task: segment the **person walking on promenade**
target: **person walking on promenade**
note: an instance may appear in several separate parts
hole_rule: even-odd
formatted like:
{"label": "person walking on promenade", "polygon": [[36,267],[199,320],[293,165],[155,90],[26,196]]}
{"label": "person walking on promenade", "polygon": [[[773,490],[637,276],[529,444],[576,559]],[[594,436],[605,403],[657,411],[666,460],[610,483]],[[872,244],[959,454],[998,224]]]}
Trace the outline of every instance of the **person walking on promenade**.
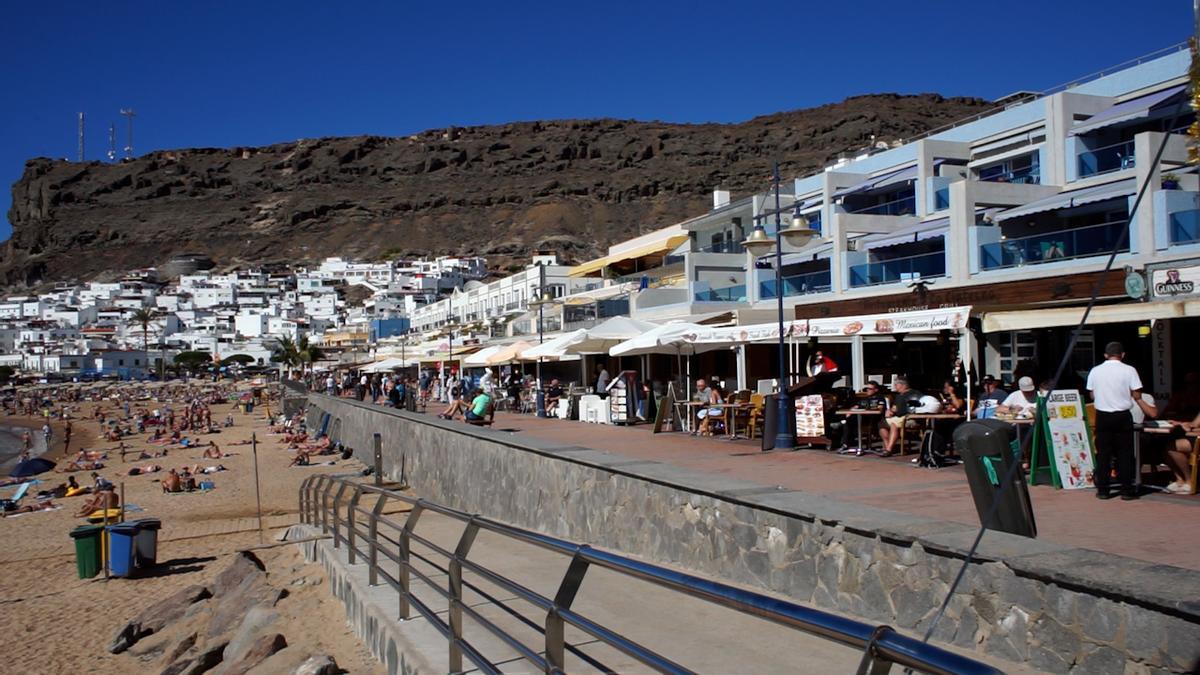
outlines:
{"label": "person walking on promenade", "polygon": [[1137,470],[1133,453],[1134,430],[1131,410],[1140,396],[1143,385],[1136,370],[1123,362],[1124,348],[1122,343],[1113,341],[1105,346],[1105,360],[1090,371],[1085,385],[1094,402],[1096,412],[1095,439],[1097,462],[1094,478],[1098,499],[1108,499],[1114,496],[1110,491],[1111,471],[1115,461],[1122,500],[1137,499],[1134,477]]}

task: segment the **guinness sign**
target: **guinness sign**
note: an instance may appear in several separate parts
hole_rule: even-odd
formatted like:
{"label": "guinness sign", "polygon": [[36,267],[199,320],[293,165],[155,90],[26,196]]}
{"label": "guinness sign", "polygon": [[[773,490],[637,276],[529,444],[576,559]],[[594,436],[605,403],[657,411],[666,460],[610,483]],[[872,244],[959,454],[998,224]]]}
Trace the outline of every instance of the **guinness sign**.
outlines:
{"label": "guinness sign", "polygon": [[1188,261],[1192,264],[1184,264],[1156,265],[1150,271],[1152,292],[1157,299],[1172,299],[1196,295],[1200,286],[1200,262]]}

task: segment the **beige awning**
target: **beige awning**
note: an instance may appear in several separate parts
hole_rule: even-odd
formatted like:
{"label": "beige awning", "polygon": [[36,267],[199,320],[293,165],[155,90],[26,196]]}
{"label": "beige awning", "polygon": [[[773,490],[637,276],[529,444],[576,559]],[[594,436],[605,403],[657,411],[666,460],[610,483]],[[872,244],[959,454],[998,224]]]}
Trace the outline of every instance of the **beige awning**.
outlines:
{"label": "beige awning", "polygon": [[583,263],[575,267],[567,274],[571,277],[581,277],[601,271],[603,268],[619,262],[659,254],[666,254],[688,240],[689,234],[677,234],[663,239],[657,242],[647,244],[622,253],[610,255]]}
{"label": "beige awning", "polygon": [[[1200,311],[1200,301],[1185,301],[1132,303],[1098,306],[1093,309],[1087,319],[1087,324],[1102,324],[1146,321],[1194,316]],[[1048,327],[1075,326],[1083,319],[1084,307],[1064,307],[1060,308],[1013,311],[991,312],[984,315],[982,324],[984,333],[1025,330]]]}

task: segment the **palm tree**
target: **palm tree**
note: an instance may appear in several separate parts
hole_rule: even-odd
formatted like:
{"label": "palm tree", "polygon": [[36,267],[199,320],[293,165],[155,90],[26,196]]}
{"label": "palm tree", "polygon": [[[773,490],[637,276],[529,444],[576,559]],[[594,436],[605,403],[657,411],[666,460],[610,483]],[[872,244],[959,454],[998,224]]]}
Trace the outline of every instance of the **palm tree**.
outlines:
{"label": "palm tree", "polygon": [[299,353],[296,343],[293,338],[285,334],[275,338],[275,344],[270,358],[272,362],[280,363],[282,365],[289,368],[294,367],[300,363]]}
{"label": "palm tree", "polygon": [[140,326],[142,332],[143,342],[143,351],[147,351],[148,339],[148,332],[149,324],[156,320],[157,316],[155,310],[144,308],[139,308],[132,313],[129,318],[127,323],[131,326]]}
{"label": "palm tree", "polygon": [[301,362],[307,364],[307,367],[311,369],[311,364],[324,358],[324,351],[314,344],[311,344],[307,336],[302,336],[296,344],[297,354]]}

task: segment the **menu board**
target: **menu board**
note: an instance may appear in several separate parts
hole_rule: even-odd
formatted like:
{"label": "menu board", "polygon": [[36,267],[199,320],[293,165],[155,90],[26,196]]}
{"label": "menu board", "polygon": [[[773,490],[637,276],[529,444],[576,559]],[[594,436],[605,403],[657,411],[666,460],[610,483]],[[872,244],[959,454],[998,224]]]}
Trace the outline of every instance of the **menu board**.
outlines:
{"label": "menu board", "polygon": [[1090,437],[1086,422],[1084,404],[1080,392],[1075,390],[1056,390],[1051,392],[1046,402],[1047,418],[1046,423],[1050,448],[1061,485],[1065,489],[1079,489],[1093,487],[1094,464]]}
{"label": "menu board", "polygon": [[825,435],[823,400],[821,394],[815,394],[795,398],[796,426],[796,436],[801,438],[808,437],[820,437]]}

